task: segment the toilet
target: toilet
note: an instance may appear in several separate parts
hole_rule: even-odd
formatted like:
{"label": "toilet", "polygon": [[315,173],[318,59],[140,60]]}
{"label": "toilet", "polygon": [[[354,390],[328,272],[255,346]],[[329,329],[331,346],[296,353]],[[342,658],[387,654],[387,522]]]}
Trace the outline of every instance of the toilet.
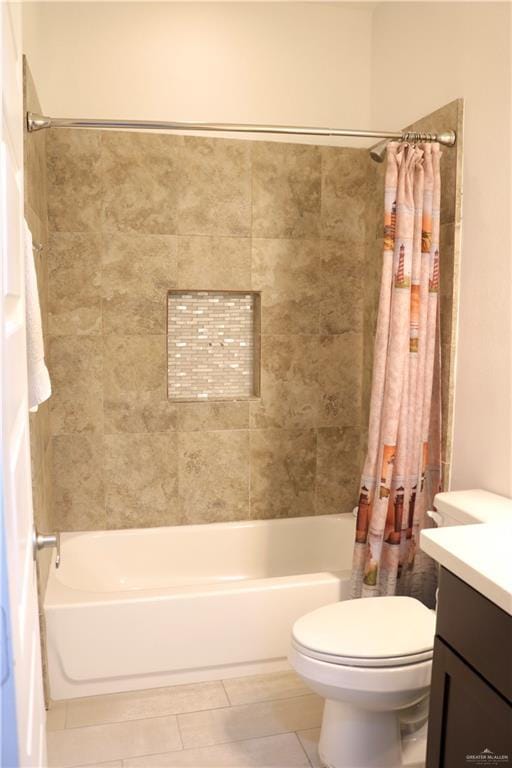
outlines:
{"label": "toilet", "polygon": [[421,746],[419,760],[403,762],[400,714],[426,703],[429,690],[435,629],[435,614],[416,599],[407,597],[377,597],[361,600],[349,600],[322,607],[300,618],[294,625],[289,659],[296,671],[313,690],[326,699],[319,745],[320,759],[328,768],[398,768],[403,765],[421,766]]}
{"label": "toilet", "polygon": [[[412,597],[390,596],[344,601],[324,606],[298,619],[293,626],[289,661],[310,688],[325,699],[325,704],[319,744],[319,756],[325,768],[425,768],[426,730],[435,628],[435,613]],[[510,512],[503,507],[503,499],[484,490],[439,493],[435,498],[436,513],[432,513],[438,525],[455,525],[488,522]]]}

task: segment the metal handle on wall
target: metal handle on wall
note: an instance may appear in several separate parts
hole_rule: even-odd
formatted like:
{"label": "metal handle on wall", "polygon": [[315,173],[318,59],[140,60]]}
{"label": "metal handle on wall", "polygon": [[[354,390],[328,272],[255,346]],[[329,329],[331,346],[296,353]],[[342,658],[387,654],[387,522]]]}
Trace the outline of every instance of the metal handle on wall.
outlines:
{"label": "metal handle on wall", "polygon": [[43,549],[55,547],[56,549],[56,554],[55,565],[59,569],[61,556],[60,555],[60,531],[53,534],[42,534],[37,532],[34,527],[33,536],[33,544],[34,558],[36,560],[37,552]]}

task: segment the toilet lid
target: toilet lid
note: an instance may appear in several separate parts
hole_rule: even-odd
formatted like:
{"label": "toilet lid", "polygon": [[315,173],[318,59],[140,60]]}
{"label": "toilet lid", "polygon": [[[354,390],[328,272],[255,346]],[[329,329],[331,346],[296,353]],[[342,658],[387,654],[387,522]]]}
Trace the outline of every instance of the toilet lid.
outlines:
{"label": "toilet lid", "polygon": [[348,600],[322,607],[300,618],[293,626],[292,634],[295,645],[307,655],[341,664],[351,664],[359,666],[386,666],[413,663],[431,658],[435,631],[435,613],[427,608],[418,600],[408,597],[391,596]]}

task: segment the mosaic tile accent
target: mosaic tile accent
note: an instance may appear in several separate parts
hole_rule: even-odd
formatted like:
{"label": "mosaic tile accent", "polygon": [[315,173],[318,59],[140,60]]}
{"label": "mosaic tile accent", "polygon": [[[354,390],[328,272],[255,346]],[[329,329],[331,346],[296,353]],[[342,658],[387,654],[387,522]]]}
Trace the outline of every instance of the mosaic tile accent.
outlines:
{"label": "mosaic tile accent", "polygon": [[208,291],[171,291],[168,295],[168,397],[172,400],[218,400],[247,399],[257,395],[259,347],[259,296],[255,293]]}

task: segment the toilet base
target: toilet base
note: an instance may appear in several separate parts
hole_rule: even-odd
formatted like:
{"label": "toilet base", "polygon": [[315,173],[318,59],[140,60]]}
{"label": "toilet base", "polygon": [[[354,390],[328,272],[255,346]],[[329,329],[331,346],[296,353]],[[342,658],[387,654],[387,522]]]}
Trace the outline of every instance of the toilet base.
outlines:
{"label": "toilet base", "polygon": [[423,768],[425,764],[426,734],[426,726],[413,735],[409,735],[402,741],[400,729],[399,711],[371,711],[352,706],[344,702],[326,699],[318,749],[321,761],[326,768]]}

